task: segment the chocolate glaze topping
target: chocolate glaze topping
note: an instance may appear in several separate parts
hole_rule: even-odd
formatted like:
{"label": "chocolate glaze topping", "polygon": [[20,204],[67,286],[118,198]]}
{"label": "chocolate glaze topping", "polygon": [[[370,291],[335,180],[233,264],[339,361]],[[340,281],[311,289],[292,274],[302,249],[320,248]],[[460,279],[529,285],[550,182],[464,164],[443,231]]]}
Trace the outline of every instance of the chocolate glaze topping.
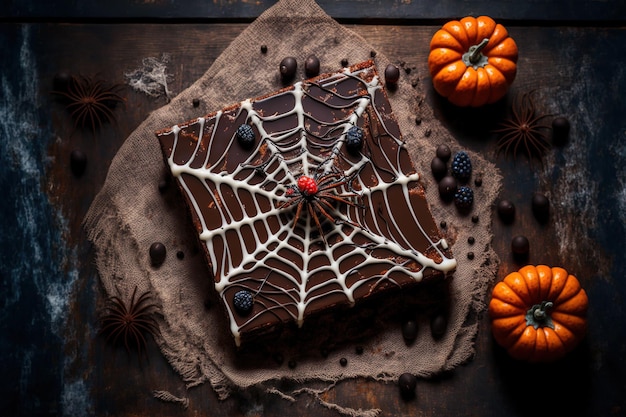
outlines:
{"label": "chocolate glaze topping", "polygon": [[[351,306],[390,290],[409,288],[426,279],[442,278],[457,265],[432,219],[418,175],[413,167],[380,79],[372,62],[368,61],[332,74],[324,74],[263,97],[244,101],[221,111],[157,132],[165,159],[187,202],[218,292],[225,306],[236,345],[290,323],[301,325],[309,317],[332,308]],[[364,131],[364,141],[360,152],[348,152],[344,145],[347,131],[355,125]],[[236,140],[236,129],[243,124],[250,124],[257,140],[252,148],[244,149]],[[254,295],[251,310],[247,315],[239,314],[233,303],[234,295],[243,289]],[[319,192],[308,195],[297,187],[298,179],[305,176],[319,182]]]}

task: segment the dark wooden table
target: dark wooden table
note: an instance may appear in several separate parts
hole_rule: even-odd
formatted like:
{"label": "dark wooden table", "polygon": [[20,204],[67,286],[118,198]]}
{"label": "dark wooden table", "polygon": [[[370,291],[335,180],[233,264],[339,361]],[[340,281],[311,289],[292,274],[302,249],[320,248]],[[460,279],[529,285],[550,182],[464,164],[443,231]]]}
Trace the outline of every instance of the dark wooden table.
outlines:
{"label": "dark wooden table", "polygon": [[[393,60],[417,71],[437,116],[463,146],[482,153],[499,167],[505,179],[501,197],[512,200],[518,206],[516,222],[507,226],[494,217],[494,246],[501,259],[498,279],[520,266],[510,254],[511,236],[524,234],[532,241],[529,262],[562,265],[579,277],[590,298],[588,335],[580,347],[562,361],[551,365],[531,366],[510,360],[492,340],[486,313],[481,316],[474,360],[447,375],[419,382],[417,397],[409,402],[399,398],[397,385],[361,380],[340,383],[329,395],[354,408],[381,408],[384,416],[626,416],[626,169],[626,28],[626,6],[623,1],[572,0],[567,6],[547,0],[529,2],[453,1],[323,1],[319,3],[330,15],[357,32]],[[66,415],[175,416],[338,415],[333,411],[303,401],[293,405],[250,389],[220,402],[207,384],[188,391],[153,343],[148,346],[149,361],[138,361],[108,347],[97,333],[96,300],[101,291],[91,252],[80,223],[106,177],[108,166],[127,135],[166,100],[125,90],[125,108],[116,110],[117,122],[92,133],[74,132],[62,105],[49,94],[56,73],[95,74],[111,82],[124,83],[124,72],[139,67],[142,58],[170,53],[171,90],[176,94],[192,84],[253,18],[275,2],[137,1],[84,2],[8,1],[0,12],[0,156],[1,212],[0,261],[0,416]],[[568,144],[553,148],[542,164],[496,157],[493,129],[503,116],[483,111],[460,111],[449,106],[432,91],[426,65],[429,38],[444,21],[470,14],[487,14],[505,23],[520,48],[519,74],[504,106],[517,94],[532,91],[542,112],[567,116],[573,125]],[[542,225],[531,216],[530,197],[535,190],[547,193],[558,203],[548,224]],[[88,167],[79,179],[69,171],[69,154],[76,147],[87,153]],[[152,398],[153,389],[162,389],[190,398],[188,410]]]}

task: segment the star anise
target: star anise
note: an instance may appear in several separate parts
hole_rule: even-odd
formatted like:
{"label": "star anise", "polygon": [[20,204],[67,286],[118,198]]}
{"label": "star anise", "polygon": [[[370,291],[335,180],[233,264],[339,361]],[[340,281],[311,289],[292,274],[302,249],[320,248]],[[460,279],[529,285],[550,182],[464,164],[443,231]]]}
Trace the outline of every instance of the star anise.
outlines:
{"label": "star anise", "polygon": [[159,307],[151,301],[151,295],[149,291],[143,293],[137,297],[137,287],[135,287],[130,299],[124,300],[117,296],[110,296],[107,300],[106,312],[99,322],[101,322],[100,333],[106,335],[106,341],[115,344],[122,343],[130,354],[131,347],[136,348],[140,354],[145,350],[147,343],[145,332],[153,336],[160,333],[155,317],[155,313]]}
{"label": "star anise", "polygon": [[62,84],[62,88],[51,92],[61,97],[65,103],[67,109],[70,113],[71,118],[73,119],[75,128],[90,128],[93,134],[105,123],[110,123],[115,121],[114,109],[119,103],[123,103],[125,100],[117,91],[121,88],[121,84],[106,85],[104,81],[90,77],[78,76],[69,76],[68,80]]}
{"label": "star anise", "polygon": [[518,150],[522,150],[530,161],[534,157],[540,158],[544,153],[550,149],[550,145],[547,134],[550,129],[549,125],[545,124],[545,119],[551,115],[545,114],[537,114],[536,107],[530,92],[517,97],[511,108],[512,113],[511,117],[503,122],[500,129],[493,131],[500,135],[496,150],[497,155],[503,151],[507,156],[511,151],[513,154],[513,158],[516,159]]}

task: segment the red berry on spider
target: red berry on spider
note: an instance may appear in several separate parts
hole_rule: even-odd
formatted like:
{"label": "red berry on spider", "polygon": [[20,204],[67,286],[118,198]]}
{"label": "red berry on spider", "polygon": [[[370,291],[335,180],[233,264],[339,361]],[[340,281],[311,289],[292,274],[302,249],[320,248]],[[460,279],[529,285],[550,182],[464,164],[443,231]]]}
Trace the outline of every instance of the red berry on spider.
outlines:
{"label": "red berry on spider", "polygon": [[297,186],[301,193],[307,196],[311,196],[315,195],[318,191],[318,186],[316,180],[308,176],[302,176],[298,179]]}

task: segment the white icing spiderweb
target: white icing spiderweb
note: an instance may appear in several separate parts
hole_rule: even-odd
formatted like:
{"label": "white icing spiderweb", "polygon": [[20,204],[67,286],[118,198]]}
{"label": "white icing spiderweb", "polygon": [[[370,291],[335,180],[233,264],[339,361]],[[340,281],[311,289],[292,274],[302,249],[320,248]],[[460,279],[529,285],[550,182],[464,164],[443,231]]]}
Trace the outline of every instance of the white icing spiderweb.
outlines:
{"label": "white icing spiderweb", "polygon": [[164,94],[169,101],[172,97],[172,93],[169,89],[168,85],[173,79],[173,75],[167,73],[167,66],[170,58],[169,54],[164,53],[160,60],[154,57],[147,57],[142,60],[142,67],[126,73],[125,76],[129,85],[136,91],[142,92],[151,97],[159,97]]}
{"label": "white icing spiderweb", "polygon": [[[424,229],[420,222],[414,204],[424,199],[418,196],[418,173],[403,171],[408,155],[397,132],[397,123],[379,113],[383,95],[377,76],[370,76],[371,67],[352,72],[348,70],[314,83],[296,83],[293,88],[263,99],[243,101],[235,110],[217,113],[211,118],[200,118],[186,126],[172,128],[173,142],[168,162],[173,174],[178,180],[200,225],[200,238],[207,246],[216,289],[225,300],[233,334],[238,344],[242,330],[261,323],[260,319],[271,321],[294,321],[301,325],[307,312],[322,308],[324,299],[330,297],[351,304],[383,283],[399,286],[408,280],[419,281],[427,268],[448,272],[456,266],[455,260],[445,256],[446,242],[432,238],[438,232]],[[338,195],[359,195],[349,199],[358,206],[337,203],[332,214],[336,224],[321,216],[323,236],[304,208],[295,225],[295,207],[280,208],[301,175],[317,178],[330,173],[349,181],[331,190]],[[246,160],[233,162],[232,154],[242,152],[234,131],[242,122],[253,126],[258,139]],[[362,151],[356,155],[345,150],[345,137],[348,130],[358,124],[380,131],[370,131]],[[241,288],[250,291],[258,307],[249,315],[240,315],[227,303]],[[289,104],[268,115],[266,100],[278,100]],[[216,133],[230,128],[231,138],[227,143],[214,140]],[[209,204],[200,205],[198,197],[201,193]],[[416,251],[417,244],[428,249],[422,252]],[[320,105],[327,111],[319,112]]]}

